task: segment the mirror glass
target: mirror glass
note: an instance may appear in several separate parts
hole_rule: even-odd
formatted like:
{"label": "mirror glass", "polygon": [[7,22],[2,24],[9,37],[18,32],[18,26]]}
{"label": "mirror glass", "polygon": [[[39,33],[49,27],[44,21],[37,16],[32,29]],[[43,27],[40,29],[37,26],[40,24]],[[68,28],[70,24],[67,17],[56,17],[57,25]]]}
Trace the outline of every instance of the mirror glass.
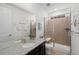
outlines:
{"label": "mirror glass", "polygon": [[35,17],[32,17],[31,21],[30,22],[30,36],[29,34],[31,40],[32,38],[34,40],[36,37],[36,21]]}

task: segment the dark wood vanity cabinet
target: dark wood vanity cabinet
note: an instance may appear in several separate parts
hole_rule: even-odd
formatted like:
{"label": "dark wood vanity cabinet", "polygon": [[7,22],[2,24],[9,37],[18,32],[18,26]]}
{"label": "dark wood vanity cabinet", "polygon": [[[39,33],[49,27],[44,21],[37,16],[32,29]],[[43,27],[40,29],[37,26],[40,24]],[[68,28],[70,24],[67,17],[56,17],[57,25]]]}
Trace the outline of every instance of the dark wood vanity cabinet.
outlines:
{"label": "dark wood vanity cabinet", "polygon": [[34,49],[25,55],[45,55],[46,53],[45,46],[45,42],[44,42],[38,46]]}

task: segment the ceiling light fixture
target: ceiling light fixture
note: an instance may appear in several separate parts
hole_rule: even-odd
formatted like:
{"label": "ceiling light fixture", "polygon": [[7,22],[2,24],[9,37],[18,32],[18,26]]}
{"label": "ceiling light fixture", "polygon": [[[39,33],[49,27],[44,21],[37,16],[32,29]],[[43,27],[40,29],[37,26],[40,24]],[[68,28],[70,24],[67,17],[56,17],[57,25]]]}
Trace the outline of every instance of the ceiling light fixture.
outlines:
{"label": "ceiling light fixture", "polygon": [[52,4],[48,3],[47,2],[46,6],[50,6]]}

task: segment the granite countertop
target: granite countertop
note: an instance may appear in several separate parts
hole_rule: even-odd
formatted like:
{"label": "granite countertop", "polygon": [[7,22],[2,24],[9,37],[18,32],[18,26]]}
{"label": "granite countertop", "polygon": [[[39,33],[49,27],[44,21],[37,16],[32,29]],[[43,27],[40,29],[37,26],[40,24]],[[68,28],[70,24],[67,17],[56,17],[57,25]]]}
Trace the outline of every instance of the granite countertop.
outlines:
{"label": "granite countertop", "polygon": [[[46,40],[40,39],[39,40],[35,40],[33,45],[30,47],[23,47],[23,44],[21,43],[16,43],[12,45],[12,46],[2,50],[0,50],[0,55],[22,55],[26,54],[38,46]],[[26,44],[27,46],[27,43]]]}

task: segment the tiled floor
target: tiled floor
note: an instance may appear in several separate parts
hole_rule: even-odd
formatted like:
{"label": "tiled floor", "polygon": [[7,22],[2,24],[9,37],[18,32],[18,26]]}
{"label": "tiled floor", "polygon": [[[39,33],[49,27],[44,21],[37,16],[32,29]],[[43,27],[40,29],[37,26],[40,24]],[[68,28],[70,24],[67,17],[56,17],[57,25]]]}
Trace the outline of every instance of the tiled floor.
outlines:
{"label": "tiled floor", "polygon": [[46,53],[49,55],[69,55],[70,53],[70,47],[68,46],[66,46],[56,43],[54,48],[53,46],[53,43],[48,43],[50,44],[46,44]]}

